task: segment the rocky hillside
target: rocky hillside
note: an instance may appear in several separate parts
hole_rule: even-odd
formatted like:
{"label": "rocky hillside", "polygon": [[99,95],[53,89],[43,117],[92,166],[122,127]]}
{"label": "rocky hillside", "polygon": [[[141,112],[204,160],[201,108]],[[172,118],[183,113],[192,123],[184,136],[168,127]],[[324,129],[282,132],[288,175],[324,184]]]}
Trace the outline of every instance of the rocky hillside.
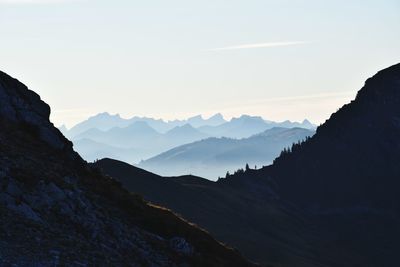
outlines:
{"label": "rocky hillside", "polygon": [[0,266],[7,266],[245,266],[253,266],[237,252],[216,241],[206,232],[178,217],[169,210],[148,204],[137,195],[125,191],[117,181],[101,174],[87,165],[72,148],[72,144],[49,122],[50,107],[41,101],[39,96],[16,80],[0,71],[0,215]]}

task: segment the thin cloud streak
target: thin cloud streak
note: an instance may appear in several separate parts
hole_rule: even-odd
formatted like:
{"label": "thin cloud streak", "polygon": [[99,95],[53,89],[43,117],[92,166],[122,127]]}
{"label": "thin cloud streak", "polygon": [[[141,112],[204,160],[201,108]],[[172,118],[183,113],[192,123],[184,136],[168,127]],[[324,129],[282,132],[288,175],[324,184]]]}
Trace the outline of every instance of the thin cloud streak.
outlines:
{"label": "thin cloud streak", "polygon": [[232,46],[225,47],[219,48],[208,49],[207,51],[221,51],[230,50],[249,49],[262,48],[281,47],[286,46],[301,45],[310,43],[311,42],[301,41],[290,41],[288,42],[274,42],[262,43],[248,44]]}

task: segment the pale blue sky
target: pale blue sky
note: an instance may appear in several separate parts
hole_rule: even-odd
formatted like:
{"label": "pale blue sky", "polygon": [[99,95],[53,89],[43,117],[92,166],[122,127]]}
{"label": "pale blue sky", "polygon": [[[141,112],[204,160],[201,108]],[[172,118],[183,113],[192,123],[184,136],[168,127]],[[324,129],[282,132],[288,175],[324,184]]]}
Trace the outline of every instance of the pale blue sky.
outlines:
{"label": "pale blue sky", "polygon": [[323,122],[334,111],[352,98],[366,79],[382,68],[400,62],[400,0],[357,1],[243,0],[168,0],[112,0],[0,0],[0,69],[16,77],[40,94],[52,107],[52,120],[58,125],[65,123],[69,126],[95,113],[106,111],[124,116],[143,115],[169,119],[186,117],[200,113],[207,115],[221,111],[227,118],[245,113],[262,116],[267,119],[275,120],[308,118],[317,123]]}

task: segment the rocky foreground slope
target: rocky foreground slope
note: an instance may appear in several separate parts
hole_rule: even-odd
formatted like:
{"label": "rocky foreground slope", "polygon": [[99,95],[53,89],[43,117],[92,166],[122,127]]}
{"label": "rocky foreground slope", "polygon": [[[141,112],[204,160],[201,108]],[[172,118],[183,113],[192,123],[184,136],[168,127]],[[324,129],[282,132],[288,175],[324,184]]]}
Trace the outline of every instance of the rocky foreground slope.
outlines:
{"label": "rocky foreground slope", "polygon": [[41,101],[39,96],[19,82],[0,71],[0,249],[0,266],[240,266],[253,266],[237,252],[219,243],[204,231],[178,217],[166,209],[149,205],[138,196],[127,192],[114,180],[89,167],[72,148],[72,144],[49,122],[50,107]]}

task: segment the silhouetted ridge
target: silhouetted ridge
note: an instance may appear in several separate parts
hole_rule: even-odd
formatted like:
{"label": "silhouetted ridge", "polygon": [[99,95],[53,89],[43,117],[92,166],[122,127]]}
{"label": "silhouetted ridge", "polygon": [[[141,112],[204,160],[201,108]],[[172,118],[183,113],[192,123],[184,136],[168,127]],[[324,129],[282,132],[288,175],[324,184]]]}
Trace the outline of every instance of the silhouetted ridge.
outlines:
{"label": "silhouetted ridge", "polygon": [[400,138],[400,63],[379,72],[374,76],[366,81],[365,86],[359,91],[355,100],[344,106],[317,129],[317,133],[305,143],[293,147],[293,151],[284,153],[276,159],[274,165],[259,171],[266,175],[274,177],[279,187],[280,193],[287,198],[311,208],[318,209],[322,206],[336,207],[360,206],[387,210],[400,208],[400,202],[398,198],[400,191]]}

